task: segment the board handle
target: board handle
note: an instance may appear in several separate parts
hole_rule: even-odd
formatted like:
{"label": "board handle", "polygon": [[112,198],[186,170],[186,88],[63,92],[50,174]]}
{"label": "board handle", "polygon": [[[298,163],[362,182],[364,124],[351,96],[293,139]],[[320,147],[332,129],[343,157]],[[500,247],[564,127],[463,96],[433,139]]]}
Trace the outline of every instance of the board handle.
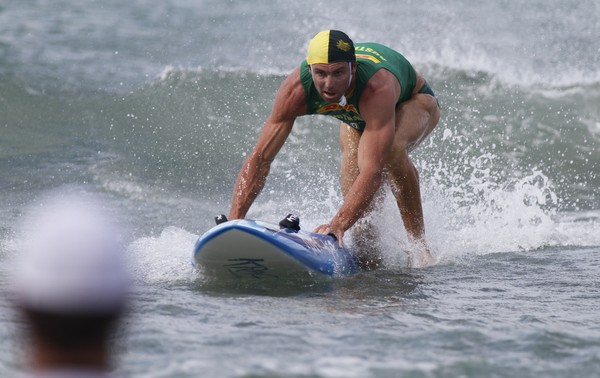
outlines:
{"label": "board handle", "polygon": [[222,223],[224,223],[228,221],[227,217],[223,214],[220,214],[214,218],[216,224],[218,225]]}
{"label": "board handle", "polygon": [[279,222],[279,226],[282,228],[289,228],[293,230],[298,231],[300,230],[300,218],[297,216],[293,214],[288,214],[284,219]]}

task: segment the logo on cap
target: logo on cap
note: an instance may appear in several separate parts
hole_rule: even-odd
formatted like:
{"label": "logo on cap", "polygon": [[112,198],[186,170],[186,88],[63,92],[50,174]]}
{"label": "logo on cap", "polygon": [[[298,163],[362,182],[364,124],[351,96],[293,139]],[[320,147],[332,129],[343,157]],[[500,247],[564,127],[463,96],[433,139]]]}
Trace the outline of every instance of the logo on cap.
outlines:
{"label": "logo on cap", "polygon": [[336,45],[337,48],[342,51],[347,52],[351,49],[351,44],[341,39],[339,39]]}

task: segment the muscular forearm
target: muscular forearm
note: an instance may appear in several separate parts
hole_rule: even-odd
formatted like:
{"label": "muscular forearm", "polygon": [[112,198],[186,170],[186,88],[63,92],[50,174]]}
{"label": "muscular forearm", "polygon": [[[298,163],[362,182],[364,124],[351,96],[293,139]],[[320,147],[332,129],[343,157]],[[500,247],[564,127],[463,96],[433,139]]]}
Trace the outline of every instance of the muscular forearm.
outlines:
{"label": "muscular forearm", "polygon": [[229,219],[240,219],[245,217],[252,204],[263,188],[270,168],[270,162],[266,161],[259,156],[254,154],[246,159],[236,181],[233,194],[231,207],[229,215]]}
{"label": "muscular forearm", "polygon": [[373,170],[371,171],[364,171],[360,173],[352,185],[345,197],[344,202],[339,210],[330,223],[337,225],[345,231],[346,231],[365,214],[382,182],[382,175],[381,170]]}
{"label": "muscular forearm", "polygon": [[271,113],[264,124],[253,152],[246,160],[235,184],[229,216],[230,219],[237,219],[245,217],[250,207],[263,188],[272,162],[283,145],[292,130],[296,117],[306,114],[306,97],[303,86],[300,80],[300,68],[298,67],[284,82],[277,92]]}

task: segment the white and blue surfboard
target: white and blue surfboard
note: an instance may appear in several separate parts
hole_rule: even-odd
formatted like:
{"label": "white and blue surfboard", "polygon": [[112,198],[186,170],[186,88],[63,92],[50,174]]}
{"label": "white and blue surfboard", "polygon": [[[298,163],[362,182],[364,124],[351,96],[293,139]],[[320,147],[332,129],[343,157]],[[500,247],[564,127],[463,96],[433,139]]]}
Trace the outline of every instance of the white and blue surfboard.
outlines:
{"label": "white and blue surfboard", "polygon": [[359,271],[359,267],[350,250],[339,246],[337,240],[333,237],[276,225],[256,220],[232,220],[217,225],[202,235],[195,244],[192,264],[206,275],[216,277],[229,277],[259,279],[284,279],[300,277],[330,277],[348,275]]}

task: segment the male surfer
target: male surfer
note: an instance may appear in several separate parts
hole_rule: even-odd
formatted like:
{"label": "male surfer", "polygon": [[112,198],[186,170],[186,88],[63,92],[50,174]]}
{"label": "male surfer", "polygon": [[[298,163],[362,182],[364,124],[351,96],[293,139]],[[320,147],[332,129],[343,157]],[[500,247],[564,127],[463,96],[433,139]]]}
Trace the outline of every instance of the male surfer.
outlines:
{"label": "male surfer", "polygon": [[[341,120],[340,137],[342,155],[341,164],[341,183],[344,200],[341,207],[328,224],[319,225],[314,232],[334,235],[341,245],[345,231],[374,210],[373,201],[383,182],[387,180],[398,205],[405,228],[410,239],[420,246],[419,266],[428,265],[434,261],[425,241],[424,219],[421,201],[418,172],[409,157],[409,152],[416,148],[434,129],[440,117],[440,109],[433,92],[424,79],[401,54],[383,45],[374,43],[354,43],[345,33],[335,30],[325,30],[318,33],[309,43],[307,58],[284,81],[276,94],[272,110],[263,127],[256,145],[245,161],[237,179],[233,193],[229,219],[239,219],[245,217],[251,205],[263,188],[272,162],[289,135],[297,117],[309,114],[329,115]],[[380,258],[373,248],[359,248],[359,258],[365,269],[379,266]],[[367,224],[353,229],[354,239],[360,241],[359,231],[373,231],[368,222],[360,222]]]}

